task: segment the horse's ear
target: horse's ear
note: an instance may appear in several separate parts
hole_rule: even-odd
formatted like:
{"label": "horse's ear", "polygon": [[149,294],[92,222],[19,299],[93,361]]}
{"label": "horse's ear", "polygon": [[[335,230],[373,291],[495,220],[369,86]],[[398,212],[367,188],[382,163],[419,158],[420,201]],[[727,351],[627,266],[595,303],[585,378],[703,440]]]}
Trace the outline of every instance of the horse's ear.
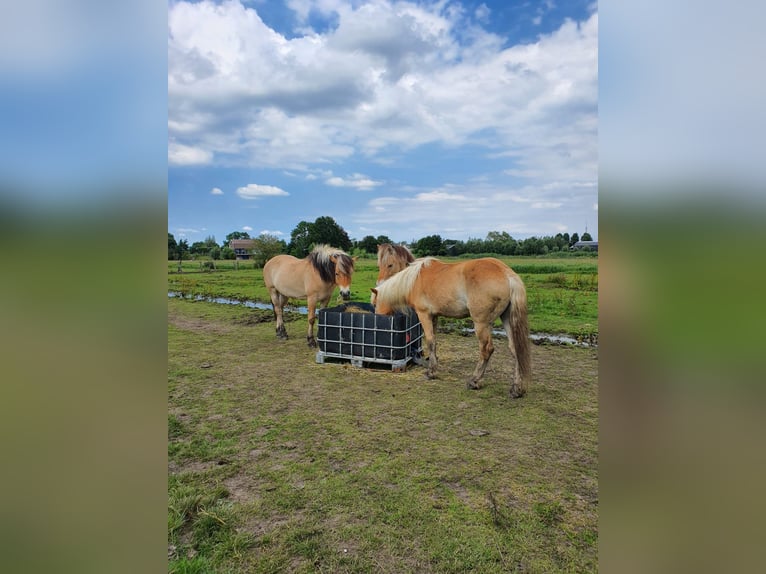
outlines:
{"label": "horse's ear", "polygon": [[372,293],[377,295],[378,293],[377,289],[375,288],[371,288],[371,291]]}
{"label": "horse's ear", "polygon": [[337,261],[337,256],[333,254],[332,253],[329,257],[330,260],[334,263],[338,262]]}
{"label": "horse's ear", "polygon": [[356,262],[357,261],[359,257],[357,256],[353,256],[352,259],[352,261]]}

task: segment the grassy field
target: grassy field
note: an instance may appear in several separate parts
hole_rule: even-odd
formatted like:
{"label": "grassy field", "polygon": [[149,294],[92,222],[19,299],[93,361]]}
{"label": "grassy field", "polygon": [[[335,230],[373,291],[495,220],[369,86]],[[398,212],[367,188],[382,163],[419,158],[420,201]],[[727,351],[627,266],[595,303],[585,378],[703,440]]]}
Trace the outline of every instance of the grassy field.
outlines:
{"label": "grassy field", "polygon": [[[533,380],[526,398],[512,401],[507,396],[513,366],[505,342],[497,342],[481,391],[468,391],[464,384],[478,357],[475,337],[439,334],[440,363],[439,379],[425,381],[423,367],[411,366],[405,373],[356,368],[342,362],[317,365],[303,335],[305,318],[291,313],[287,341],[277,341],[271,311],[175,299],[168,299],[168,366],[169,388],[168,440],[169,488],[168,527],[169,572],[271,572],[592,572],[597,570],[598,512],[598,452],[597,357],[595,349],[533,345]],[[190,272],[170,275],[170,289],[258,299],[257,270],[194,273]],[[569,282],[595,274],[595,260],[586,260],[583,269],[523,273],[534,307],[539,284],[570,292]],[[374,277],[364,264],[355,278],[355,295]]]}
{"label": "grassy field", "polygon": [[[598,259],[594,257],[568,257],[564,258],[534,257],[518,257],[514,258],[501,258],[519,274],[527,287],[530,327],[533,332],[541,333],[565,334],[592,340],[598,337]],[[188,295],[197,295],[256,301],[271,303],[263,282],[261,269],[254,269],[251,262],[220,261],[215,263],[217,270],[210,270],[204,266],[211,262],[185,261],[182,265],[182,273],[178,273],[178,262],[168,261],[168,290]],[[370,288],[374,286],[377,275],[376,259],[372,258],[361,258],[357,262],[352,284],[352,300],[369,302]],[[457,261],[459,258],[441,258],[446,261]],[[290,302],[298,305],[306,302]],[[441,318],[442,325],[447,322]]]}

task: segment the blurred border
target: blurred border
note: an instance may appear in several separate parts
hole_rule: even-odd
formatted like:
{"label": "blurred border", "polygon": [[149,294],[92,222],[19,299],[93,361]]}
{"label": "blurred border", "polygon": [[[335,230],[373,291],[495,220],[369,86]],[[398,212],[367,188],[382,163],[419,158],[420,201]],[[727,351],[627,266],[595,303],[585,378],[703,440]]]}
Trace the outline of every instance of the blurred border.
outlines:
{"label": "blurred border", "polygon": [[[166,569],[166,287],[163,243],[166,230],[167,3],[149,1],[88,3],[33,0],[8,7],[0,26],[0,241],[4,274],[0,285],[3,380],[0,410],[5,453],[0,569],[9,572],[146,572]],[[766,10],[759,2],[710,3],[600,2],[600,235],[601,489],[600,568],[608,572],[763,571],[760,537],[766,462],[764,453],[762,245],[764,237],[763,76],[760,72],[765,38],[760,29]]]}
{"label": "blurred border", "polygon": [[4,450],[0,566],[3,572],[155,572],[167,569],[166,540],[167,495],[166,288],[164,243],[167,224],[167,3],[154,1],[102,2],[31,0],[4,7],[0,30],[0,255],[4,278],[0,283],[0,346],[2,357],[0,416]]}
{"label": "blurred border", "polygon": [[600,569],[607,572],[678,572],[763,571],[766,564],[758,537],[765,504],[761,486],[766,478],[766,457],[763,450],[765,357],[764,348],[763,260],[766,169],[762,142],[766,119],[762,110],[766,91],[757,61],[764,52],[764,36],[757,30],[766,10],[757,2],[714,3],[614,2],[599,2],[600,226]]}

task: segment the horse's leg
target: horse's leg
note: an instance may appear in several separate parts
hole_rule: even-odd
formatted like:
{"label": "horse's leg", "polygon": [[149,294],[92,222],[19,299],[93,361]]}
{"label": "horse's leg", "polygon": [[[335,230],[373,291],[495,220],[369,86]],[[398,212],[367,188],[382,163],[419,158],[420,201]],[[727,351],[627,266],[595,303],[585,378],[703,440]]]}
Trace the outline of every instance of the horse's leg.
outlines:
{"label": "horse's leg", "polygon": [[314,348],[318,345],[314,337],[314,325],[316,313],[317,300],[315,296],[311,296],[307,299],[308,309],[308,320],[307,343],[309,347]]}
{"label": "horse's leg", "polygon": [[437,321],[437,317],[433,317],[424,312],[417,312],[423,331],[423,335],[428,349],[428,365],[426,373],[426,378],[431,379],[436,378],[435,371],[438,363],[436,354],[435,329]]}
{"label": "horse's leg", "polygon": [[487,365],[494,350],[491,333],[491,326],[487,323],[475,323],[475,332],[479,342],[479,351],[480,357],[473,373],[467,384],[468,389],[477,389],[481,388],[479,382],[483,376]]}
{"label": "horse's leg", "polygon": [[508,341],[508,345],[514,364],[514,370],[513,381],[510,388],[510,398],[517,398],[521,397],[527,392],[520,377],[519,365],[517,356],[515,350],[515,342],[513,337],[513,333],[511,321],[511,305],[502,313],[501,318]]}
{"label": "horse's leg", "polygon": [[287,301],[287,297],[285,297],[275,289],[270,294],[271,296],[273,308],[276,320],[276,336],[280,339],[287,339],[288,337],[286,329],[284,325],[283,316],[283,308]]}
{"label": "horse's leg", "polygon": [[320,305],[318,305],[318,308],[327,308],[329,304],[331,297],[331,295],[328,295],[327,297],[320,302],[319,301]]}

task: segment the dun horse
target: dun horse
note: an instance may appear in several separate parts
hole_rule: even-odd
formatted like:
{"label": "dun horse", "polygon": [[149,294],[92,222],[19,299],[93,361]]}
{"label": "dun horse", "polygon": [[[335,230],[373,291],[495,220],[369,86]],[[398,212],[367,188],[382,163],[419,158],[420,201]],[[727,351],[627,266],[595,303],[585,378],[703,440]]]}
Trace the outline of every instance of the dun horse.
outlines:
{"label": "dun horse", "polygon": [[379,273],[376,284],[377,285],[402,270],[415,260],[411,252],[405,246],[387,243],[378,245],[377,258]]}
{"label": "dun horse", "polygon": [[449,264],[430,257],[417,260],[373,289],[371,301],[375,306],[376,313],[389,314],[400,308],[413,307],[421,323],[429,352],[429,358],[426,376],[430,379],[434,378],[437,365],[435,330],[439,316],[458,318],[472,317],[479,342],[480,358],[467,384],[469,389],[478,389],[489,360],[494,350],[492,339],[492,324],[499,316],[508,337],[509,348],[515,357],[514,378],[510,387],[510,397],[515,398],[525,395],[531,375],[531,363],[525,286],[516,273],[498,259],[484,258]]}
{"label": "dun horse", "polygon": [[317,245],[305,259],[299,259],[289,255],[278,255],[266,262],[263,271],[264,282],[269,291],[276,319],[276,336],[281,339],[288,339],[287,333],[283,320],[283,309],[290,298],[307,300],[308,310],[308,321],[307,342],[310,347],[317,347],[313,328],[315,322],[317,303],[326,308],[336,285],[340,288],[340,294],[343,300],[350,299],[350,287],[356,257],[352,258],[346,253],[339,249],[324,245]]}

